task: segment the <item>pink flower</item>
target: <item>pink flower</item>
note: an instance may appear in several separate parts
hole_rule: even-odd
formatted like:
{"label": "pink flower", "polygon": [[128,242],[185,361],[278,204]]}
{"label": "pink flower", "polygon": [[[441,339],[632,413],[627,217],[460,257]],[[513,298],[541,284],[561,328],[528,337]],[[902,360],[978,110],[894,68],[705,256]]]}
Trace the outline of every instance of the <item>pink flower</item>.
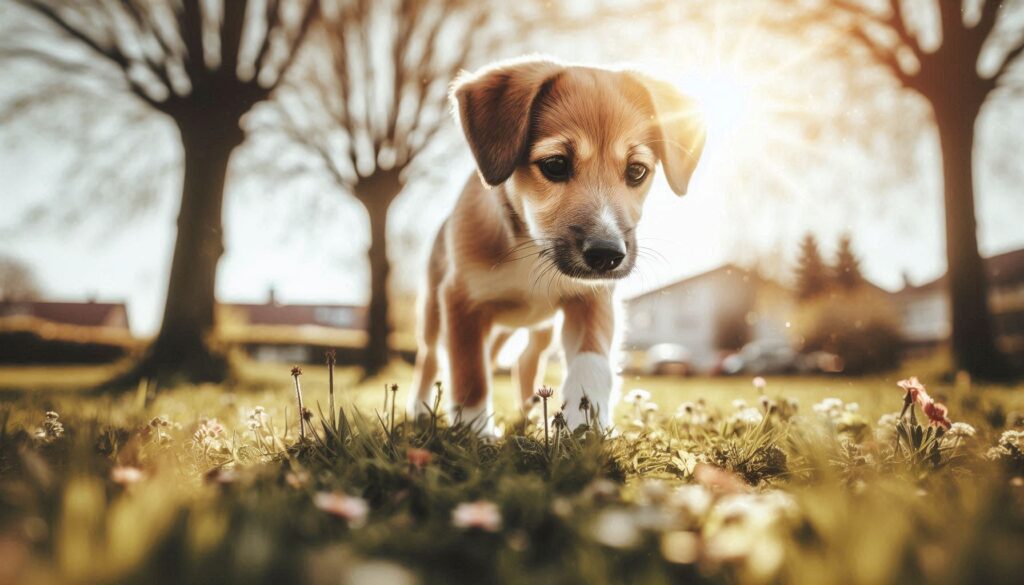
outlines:
{"label": "pink flower", "polygon": [[422,468],[430,464],[433,459],[433,454],[428,450],[420,448],[409,448],[406,453],[408,462],[413,466],[417,468]]}
{"label": "pink flower", "polygon": [[896,382],[898,383],[896,384],[910,395],[912,401],[917,401],[919,396],[922,395],[929,400],[924,385],[920,383],[917,377],[913,377]]}
{"label": "pink flower", "polygon": [[196,442],[206,444],[215,441],[225,435],[225,427],[215,418],[209,419],[202,419],[200,424],[197,428],[193,435]]}
{"label": "pink flower", "polygon": [[948,412],[947,408],[943,405],[934,401],[928,394],[924,385],[920,383],[916,376],[911,378],[899,381],[897,385],[905,390],[913,401],[918,405],[929,419],[931,424],[937,426],[941,426],[946,429],[951,428],[951,422],[947,417]]}
{"label": "pink flower", "polygon": [[554,389],[550,387],[545,386],[541,386],[540,388],[536,390],[536,395],[542,399],[551,398],[554,394]]}
{"label": "pink flower", "polygon": [[921,407],[926,416],[930,419],[930,423],[936,426],[940,426],[948,430],[951,426],[951,422],[947,416],[948,411],[945,405],[930,400],[922,404]]}
{"label": "pink flower", "polygon": [[111,469],[111,479],[113,482],[123,486],[129,486],[137,483],[144,479],[145,475],[143,471],[137,467],[117,465]]}
{"label": "pink flower", "polygon": [[743,478],[732,472],[710,464],[698,463],[694,468],[693,473],[694,479],[712,493],[721,494],[729,494],[746,493],[751,491],[750,486]]}
{"label": "pink flower", "polygon": [[455,527],[467,529],[477,529],[489,532],[496,532],[500,530],[502,525],[502,518],[499,508],[495,503],[486,501],[460,503],[452,512],[452,522]]}
{"label": "pink flower", "polygon": [[361,498],[335,492],[318,492],[313,499],[314,505],[320,510],[345,520],[351,528],[356,528],[365,524],[369,509],[367,502]]}

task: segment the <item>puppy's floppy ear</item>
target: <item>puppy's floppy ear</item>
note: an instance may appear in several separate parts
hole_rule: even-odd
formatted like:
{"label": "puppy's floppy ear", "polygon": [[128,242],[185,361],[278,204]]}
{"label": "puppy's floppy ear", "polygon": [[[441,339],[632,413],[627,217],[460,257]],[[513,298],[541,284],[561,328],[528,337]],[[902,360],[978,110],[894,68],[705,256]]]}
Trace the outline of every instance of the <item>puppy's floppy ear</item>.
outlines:
{"label": "puppy's floppy ear", "polygon": [[501,184],[512,175],[526,150],[532,112],[539,99],[549,88],[564,66],[549,61],[529,60],[506,63],[486,68],[474,74],[463,74],[454,82],[451,94],[453,103],[477,164],[481,176],[488,185],[495,186]]}
{"label": "puppy's floppy ear", "polygon": [[665,170],[667,181],[674,192],[681,196],[687,192],[689,182],[696,168],[706,140],[706,128],[703,116],[695,100],[684,95],[669,83],[640,74],[633,73],[633,77],[645,88],[650,99],[655,124],[660,135],[658,141],[652,144]]}

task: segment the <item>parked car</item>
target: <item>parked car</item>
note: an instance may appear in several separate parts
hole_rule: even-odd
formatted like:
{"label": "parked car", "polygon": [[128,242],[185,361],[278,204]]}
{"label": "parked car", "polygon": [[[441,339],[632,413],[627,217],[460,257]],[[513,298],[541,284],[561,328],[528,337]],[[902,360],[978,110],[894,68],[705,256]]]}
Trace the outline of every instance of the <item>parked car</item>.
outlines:
{"label": "parked car", "polygon": [[844,369],[844,363],[842,358],[834,353],[823,351],[815,351],[799,355],[799,369],[801,373],[841,373]]}
{"label": "parked car", "polygon": [[662,343],[651,346],[647,351],[646,362],[647,373],[654,375],[672,375],[685,376],[692,372],[692,361],[690,351],[682,345],[673,343]]}
{"label": "parked car", "polygon": [[799,371],[800,363],[798,353],[787,343],[783,341],[756,341],[747,344],[738,351],[723,360],[722,367],[723,373],[735,375],[741,373],[754,375],[777,374]]}

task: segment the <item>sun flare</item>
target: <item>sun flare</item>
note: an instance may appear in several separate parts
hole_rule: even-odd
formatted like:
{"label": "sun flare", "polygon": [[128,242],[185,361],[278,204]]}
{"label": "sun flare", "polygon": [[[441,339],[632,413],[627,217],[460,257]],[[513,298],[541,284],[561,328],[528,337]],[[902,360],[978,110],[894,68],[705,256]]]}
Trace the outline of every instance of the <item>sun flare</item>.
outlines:
{"label": "sun flare", "polygon": [[706,120],[710,134],[715,137],[728,137],[754,122],[755,104],[753,97],[753,83],[740,75],[722,70],[714,70],[686,75],[679,80],[678,84],[681,89],[696,100]]}

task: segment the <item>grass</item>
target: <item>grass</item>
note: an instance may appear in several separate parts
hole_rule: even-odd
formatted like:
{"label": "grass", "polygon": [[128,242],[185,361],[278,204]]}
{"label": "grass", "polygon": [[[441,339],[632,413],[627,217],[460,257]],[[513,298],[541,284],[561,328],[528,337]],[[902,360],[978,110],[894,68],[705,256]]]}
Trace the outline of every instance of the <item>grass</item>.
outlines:
{"label": "grass", "polygon": [[[0,385],[8,390],[0,402],[0,583],[133,582],[258,583],[415,582],[658,583],[681,581],[736,583],[1018,583],[1024,567],[1024,455],[1010,430],[1024,410],[1022,389],[928,384],[931,395],[947,404],[952,420],[970,423],[977,433],[958,439],[906,418],[896,427],[878,420],[904,406],[896,375],[873,378],[768,378],[763,398],[748,378],[627,378],[614,436],[555,428],[547,445],[540,421],[524,422],[516,413],[510,381],[499,376],[495,394],[504,439],[484,442],[463,425],[449,426],[442,416],[416,422],[390,417],[390,403],[403,404],[410,368],[398,364],[380,378],[361,383],[353,370],[337,372],[338,414],[327,413],[327,368],[305,367],[301,382],[311,415],[306,440],[299,440],[294,388],[287,367],[247,364],[238,380],[224,386],[179,387],[147,398],[145,391],[117,398],[90,396],[74,390],[103,378],[103,369],[0,369]],[[396,394],[384,385],[399,382]]]}

